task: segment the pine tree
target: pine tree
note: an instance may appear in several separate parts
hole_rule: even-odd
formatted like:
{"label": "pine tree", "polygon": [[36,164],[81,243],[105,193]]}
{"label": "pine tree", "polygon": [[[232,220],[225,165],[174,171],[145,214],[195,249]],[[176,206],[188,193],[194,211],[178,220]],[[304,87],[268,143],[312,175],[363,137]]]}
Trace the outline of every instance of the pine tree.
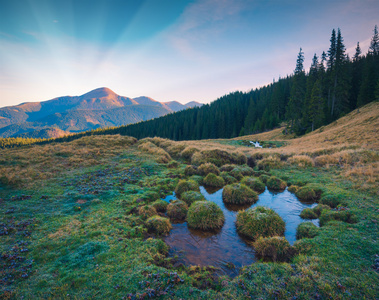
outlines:
{"label": "pine tree", "polygon": [[357,45],[355,54],[353,58],[353,62],[354,60],[355,62],[359,60],[360,58],[361,53],[361,49],[358,41],[357,44]]}
{"label": "pine tree", "polygon": [[312,131],[320,127],[324,122],[324,101],[322,88],[320,79],[318,79],[315,83],[312,90],[310,103],[309,104],[309,118],[311,122],[311,129]]}
{"label": "pine tree", "polygon": [[379,38],[378,29],[377,25],[375,25],[374,30],[374,34],[371,41],[369,49],[369,54],[373,54],[374,55],[379,54]]}
{"label": "pine tree", "polygon": [[328,58],[327,65],[329,70],[332,70],[334,67],[335,62],[336,58],[336,34],[335,29],[333,29],[330,41],[330,47],[328,51]]}

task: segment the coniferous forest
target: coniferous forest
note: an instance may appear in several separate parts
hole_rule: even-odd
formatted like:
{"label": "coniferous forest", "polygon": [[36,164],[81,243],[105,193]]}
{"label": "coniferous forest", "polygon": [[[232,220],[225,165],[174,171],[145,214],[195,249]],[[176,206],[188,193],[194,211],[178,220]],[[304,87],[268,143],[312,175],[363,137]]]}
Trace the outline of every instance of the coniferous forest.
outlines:
{"label": "coniferous forest", "polygon": [[379,99],[379,37],[377,25],[375,26],[368,53],[363,54],[358,41],[354,57],[348,57],[340,29],[332,31],[329,50],[320,54],[314,54],[309,72],[304,71],[304,56],[301,47],[297,58],[294,74],[278,80],[267,86],[246,92],[234,92],[224,96],[211,103],[198,108],[194,108],[164,116],[159,118],[110,130],[104,130],[108,133],[115,132],[140,138],[151,136],[157,136],[177,140],[209,139],[216,138],[228,138],[260,132],[275,128],[284,121],[288,124],[286,133],[304,134],[330,123],[351,111],[368,103]]}

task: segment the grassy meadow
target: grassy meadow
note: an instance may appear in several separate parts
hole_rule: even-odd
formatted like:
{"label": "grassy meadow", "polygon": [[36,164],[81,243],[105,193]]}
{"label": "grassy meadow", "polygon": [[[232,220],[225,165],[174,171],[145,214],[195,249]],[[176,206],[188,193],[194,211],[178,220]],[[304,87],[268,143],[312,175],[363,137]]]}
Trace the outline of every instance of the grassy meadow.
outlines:
{"label": "grassy meadow", "polygon": [[[379,208],[379,134],[379,103],[374,102],[330,124],[300,138],[284,136],[282,128],[256,135],[239,137],[229,140],[174,141],[158,138],[137,139],[118,135],[86,136],[70,142],[32,145],[0,150],[0,299],[7,299],[221,299],[375,299],[379,298],[379,243],[378,236]],[[151,215],[143,215],[140,208],[172,193],[180,181],[189,179],[201,183],[212,163],[224,179],[239,182],[245,177],[274,176],[284,181],[296,191],[302,187],[310,187],[319,202],[332,207],[330,211],[321,211],[322,225],[314,237],[301,239],[295,243],[293,256],[285,262],[268,262],[263,260],[241,269],[238,277],[218,276],[211,267],[184,266],[168,253],[169,249],[159,234],[150,230],[146,221]],[[258,141],[263,143],[264,148],[249,148],[249,141]],[[153,208],[153,215],[165,215]]]}

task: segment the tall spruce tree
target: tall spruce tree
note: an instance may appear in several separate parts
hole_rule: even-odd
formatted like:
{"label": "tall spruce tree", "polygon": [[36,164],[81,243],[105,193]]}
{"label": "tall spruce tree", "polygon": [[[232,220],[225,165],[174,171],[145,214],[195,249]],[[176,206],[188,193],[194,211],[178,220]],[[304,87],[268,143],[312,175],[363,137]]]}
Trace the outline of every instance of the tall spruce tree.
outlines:
{"label": "tall spruce tree", "polygon": [[371,41],[369,49],[369,54],[379,54],[379,38],[378,29],[377,25],[375,25],[374,30],[374,34]]}

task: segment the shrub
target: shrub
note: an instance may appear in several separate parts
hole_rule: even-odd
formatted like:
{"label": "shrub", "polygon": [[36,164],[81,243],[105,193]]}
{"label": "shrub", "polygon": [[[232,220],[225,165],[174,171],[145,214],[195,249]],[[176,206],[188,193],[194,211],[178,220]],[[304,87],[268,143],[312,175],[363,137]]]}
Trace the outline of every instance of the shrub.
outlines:
{"label": "shrub", "polygon": [[219,167],[226,164],[242,164],[246,163],[246,157],[244,154],[240,153],[230,153],[226,151],[218,149],[215,149],[211,150],[204,150],[200,152],[195,152],[197,153],[193,154],[191,160],[192,164],[196,165],[200,165],[204,163],[212,163]]}
{"label": "shrub", "polygon": [[230,175],[231,175],[237,179],[237,180],[241,180],[244,176],[249,176],[253,175],[254,171],[254,170],[246,165],[242,166],[238,166],[232,169],[232,171],[230,171]]}
{"label": "shrub", "polygon": [[197,175],[198,174],[197,167],[192,165],[188,165],[185,167],[184,174],[187,176]]}
{"label": "shrub", "polygon": [[299,187],[296,185],[292,185],[288,187],[288,191],[292,193],[296,193],[296,191],[297,191]]}
{"label": "shrub", "polygon": [[159,216],[152,216],[146,220],[146,226],[150,232],[153,232],[160,235],[163,234],[167,234],[172,228],[172,226],[169,220],[169,219]]}
{"label": "shrub", "polygon": [[243,184],[237,183],[233,183],[235,184],[228,185],[224,187],[222,195],[224,202],[228,204],[247,204],[254,203],[258,201],[258,197],[257,193],[250,189],[250,188]]}
{"label": "shrub", "polygon": [[269,181],[270,176],[263,174],[264,175],[260,175],[259,178],[264,184],[267,184],[268,179]]}
{"label": "shrub", "polygon": [[316,195],[315,191],[311,188],[307,186],[306,186],[299,188],[295,193],[298,198],[303,201],[313,201],[316,199]]}
{"label": "shrub", "polygon": [[275,236],[273,237],[268,237],[266,238],[260,237],[255,241],[253,245],[256,252],[257,256],[265,260],[268,260],[276,262],[278,261],[283,262],[289,261],[295,254],[295,250],[284,237]]}
{"label": "shrub", "polygon": [[140,216],[144,219],[147,219],[155,215],[157,215],[157,212],[155,208],[151,205],[146,205],[141,207],[140,207],[138,211]]}
{"label": "shrub", "polygon": [[177,200],[175,200],[171,202],[170,203],[167,207],[167,214],[170,218],[180,220],[182,220],[186,218],[188,208],[187,204],[183,201]]}
{"label": "shrub", "polygon": [[169,203],[163,200],[157,200],[155,201],[151,204],[154,208],[155,208],[157,212],[166,212],[168,204]]}
{"label": "shrub", "polygon": [[313,211],[314,210],[310,208],[306,208],[300,213],[300,217],[304,219],[317,219],[318,217],[318,215]]}
{"label": "shrub", "polygon": [[178,184],[175,189],[175,192],[178,197],[180,197],[182,193],[192,190],[196,191],[200,191],[198,183],[192,180],[180,180]]}
{"label": "shrub", "polygon": [[341,195],[334,195],[328,194],[328,195],[321,196],[323,197],[319,200],[319,203],[330,206],[331,208],[335,208],[340,205],[346,206],[346,205],[345,201],[340,198],[344,197]]}
{"label": "shrub", "polygon": [[212,230],[221,228],[223,226],[225,218],[223,213],[220,207],[216,203],[208,201],[197,201],[191,205],[188,211],[187,218],[188,226],[195,229],[208,230]]}
{"label": "shrub", "polygon": [[299,224],[296,230],[296,239],[309,238],[313,238],[319,234],[319,229],[317,226],[310,222],[304,222]]}
{"label": "shrub", "polygon": [[206,199],[204,197],[200,192],[192,191],[186,191],[188,192],[184,192],[181,196],[181,200],[183,201],[189,206],[194,202],[198,201],[202,201]]}
{"label": "shrub", "polygon": [[265,184],[260,180],[257,178],[248,177],[244,177],[241,182],[243,184],[244,184],[255,191],[259,193],[260,193],[264,192],[265,188]]}
{"label": "shrub", "polygon": [[209,174],[210,173],[214,173],[215,175],[219,175],[220,173],[219,169],[213,164],[211,163],[205,163],[200,165],[197,170],[199,175],[205,176]]}
{"label": "shrub", "polygon": [[358,218],[350,211],[346,210],[342,211],[328,210],[322,210],[319,220],[320,220],[320,226],[324,226],[325,225],[330,221],[340,221],[350,223],[356,223],[358,222]]}
{"label": "shrub", "polygon": [[288,161],[291,164],[293,164],[299,167],[305,168],[314,166],[314,162],[313,162],[312,158],[307,155],[296,155],[289,158]]}
{"label": "shrub", "polygon": [[276,190],[283,190],[285,189],[287,185],[285,181],[281,180],[281,179],[274,176],[272,176],[267,180],[266,184],[269,189]]}
{"label": "shrub", "polygon": [[284,235],[285,227],[285,223],[279,215],[273,210],[269,208],[261,206],[256,206],[256,207],[247,209],[246,211],[239,211],[237,215],[236,226],[239,233],[254,240],[255,240],[261,236],[263,237],[276,236],[280,236]]}
{"label": "shrub", "polygon": [[330,210],[332,208],[327,205],[322,204],[318,204],[317,206],[313,208],[314,213],[317,215],[318,218],[320,216],[322,211],[326,209],[326,210]]}
{"label": "shrub", "polygon": [[237,182],[237,179],[232,176],[231,176],[226,172],[221,172],[220,176],[223,178],[226,184],[231,184]]}
{"label": "shrub", "polygon": [[225,185],[225,182],[223,178],[214,174],[215,173],[209,173],[204,179],[203,181],[205,185],[212,187],[221,187]]}

